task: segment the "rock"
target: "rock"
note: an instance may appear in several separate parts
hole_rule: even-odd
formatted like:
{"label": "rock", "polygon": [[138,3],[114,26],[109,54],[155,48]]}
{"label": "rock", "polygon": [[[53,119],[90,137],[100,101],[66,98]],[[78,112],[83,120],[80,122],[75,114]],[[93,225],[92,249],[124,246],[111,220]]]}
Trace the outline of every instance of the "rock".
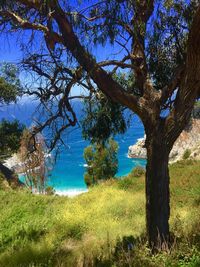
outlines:
{"label": "rock", "polygon": [[4,166],[5,166],[10,169],[18,173],[20,173],[22,168],[22,162],[20,160],[18,155],[17,154],[13,154],[12,157],[9,158],[4,161]]}
{"label": "rock", "polygon": [[[190,123],[181,134],[175,143],[170,154],[170,162],[175,162],[175,161],[183,159],[184,154],[187,149],[189,154],[191,158],[200,159],[200,119],[192,119]],[[129,147],[128,152],[128,156],[132,158],[146,158],[146,148],[144,147],[145,143],[145,136],[144,138],[138,139],[137,143],[134,145]]]}
{"label": "rock", "polygon": [[128,153],[128,157],[133,158],[137,158],[146,159],[147,155],[145,154],[147,154],[145,146],[145,140],[146,136],[143,137],[145,138],[142,138],[138,139],[136,144],[132,146],[129,146]]}
{"label": "rock", "polygon": [[15,172],[11,170],[3,164],[0,161],[0,172],[5,178],[5,179],[11,187],[15,188],[18,187],[23,187],[24,185],[18,178],[18,177]]}

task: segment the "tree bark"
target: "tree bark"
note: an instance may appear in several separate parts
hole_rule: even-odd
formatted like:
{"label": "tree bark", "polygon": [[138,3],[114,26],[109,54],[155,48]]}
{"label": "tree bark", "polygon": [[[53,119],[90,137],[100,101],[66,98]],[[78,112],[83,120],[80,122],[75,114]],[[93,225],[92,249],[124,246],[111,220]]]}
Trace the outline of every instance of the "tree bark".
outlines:
{"label": "tree bark", "polygon": [[162,133],[157,133],[153,138],[149,140],[147,135],[147,155],[146,178],[146,217],[147,229],[149,244],[153,251],[164,250],[168,249],[169,243],[169,225],[170,207],[169,180],[170,182],[168,165],[169,159],[169,150],[167,146],[164,141],[165,140]]}

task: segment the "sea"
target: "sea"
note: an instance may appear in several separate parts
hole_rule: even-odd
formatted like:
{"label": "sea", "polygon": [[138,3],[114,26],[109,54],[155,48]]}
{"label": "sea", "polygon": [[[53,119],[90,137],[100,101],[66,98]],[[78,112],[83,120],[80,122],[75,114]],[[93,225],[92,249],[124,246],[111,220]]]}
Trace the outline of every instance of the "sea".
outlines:
{"label": "sea", "polygon": [[[72,196],[87,191],[87,188],[84,182],[84,174],[86,166],[83,156],[84,148],[89,145],[89,141],[83,140],[81,129],[80,127],[75,127],[75,129],[68,129],[64,137],[65,146],[60,151],[56,158],[56,161],[48,177],[48,184],[54,187],[56,194]],[[128,158],[128,147],[136,143],[138,139],[144,137],[144,128],[138,116],[132,114],[131,118],[130,125],[125,134],[118,135],[114,138],[118,143],[119,147],[118,156],[118,171],[115,177],[119,178],[126,175],[136,166],[145,166],[147,162],[143,159],[138,159]],[[19,102],[16,104],[11,104],[7,106],[0,107],[0,120],[4,118],[11,121],[17,119],[28,127],[32,124],[34,118],[37,114],[36,109],[38,104],[36,101],[24,100]],[[73,104],[76,111],[80,120],[82,116],[82,102],[77,102]],[[130,117],[130,113],[125,115]]]}

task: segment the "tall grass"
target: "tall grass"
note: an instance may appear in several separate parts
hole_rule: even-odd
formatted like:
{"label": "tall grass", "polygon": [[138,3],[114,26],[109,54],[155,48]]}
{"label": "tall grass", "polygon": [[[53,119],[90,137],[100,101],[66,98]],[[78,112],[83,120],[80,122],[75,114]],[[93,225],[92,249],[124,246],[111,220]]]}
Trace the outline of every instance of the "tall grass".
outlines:
{"label": "tall grass", "polygon": [[145,210],[144,175],[140,177],[135,177],[131,174],[120,180],[110,180],[103,184],[94,187],[87,193],[71,199],[66,197],[33,195],[22,191],[0,191],[0,207],[1,211],[0,222],[0,266],[71,266],[142,266],[191,266],[195,267],[200,266],[200,222],[200,212],[199,208],[200,202],[200,162],[191,161],[187,160],[171,165],[170,169],[171,179],[171,216],[170,223],[174,238],[173,249],[167,253],[161,253],[155,256],[151,256],[147,246],[145,234]]}

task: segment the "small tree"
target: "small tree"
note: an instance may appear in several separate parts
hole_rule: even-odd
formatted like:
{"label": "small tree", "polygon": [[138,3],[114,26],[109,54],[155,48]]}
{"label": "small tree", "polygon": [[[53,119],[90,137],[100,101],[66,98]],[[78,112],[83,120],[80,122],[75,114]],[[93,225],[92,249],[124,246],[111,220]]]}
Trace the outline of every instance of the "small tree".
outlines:
{"label": "small tree", "polygon": [[96,184],[101,181],[109,179],[115,176],[116,173],[118,169],[118,161],[117,157],[118,147],[117,143],[112,139],[108,140],[105,145],[99,144],[96,143],[85,148],[84,153],[84,157],[86,161],[87,165],[86,171],[84,177],[87,186],[90,186]]}
{"label": "small tree", "polygon": [[37,135],[34,139],[30,131],[26,129],[23,134],[22,141],[21,139],[20,156],[21,160],[23,163],[23,171],[25,175],[25,183],[31,190],[32,191],[36,191],[40,193],[45,193],[45,189],[47,185],[48,169],[45,154],[45,145],[43,137],[41,135]]}
{"label": "small tree", "polygon": [[104,93],[98,92],[90,95],[90,99],[85,99],[84,106],[84,111],[85,115],[82,121],[82,131],[83,137],[91,142],[91,145],[84,149],[84,157],[88,165],[87,170],[84,176],[85,181],[88,187],[95,184],[102,180],[106,180],[113,177],[116,173],[118,169],[118,158],[117,160],[118,144],[114,140],[110,138],[118,133],[124,133],[127,127],[127,123],[124,117],[123,112],[123,108],[118,104],[105,97]]}

